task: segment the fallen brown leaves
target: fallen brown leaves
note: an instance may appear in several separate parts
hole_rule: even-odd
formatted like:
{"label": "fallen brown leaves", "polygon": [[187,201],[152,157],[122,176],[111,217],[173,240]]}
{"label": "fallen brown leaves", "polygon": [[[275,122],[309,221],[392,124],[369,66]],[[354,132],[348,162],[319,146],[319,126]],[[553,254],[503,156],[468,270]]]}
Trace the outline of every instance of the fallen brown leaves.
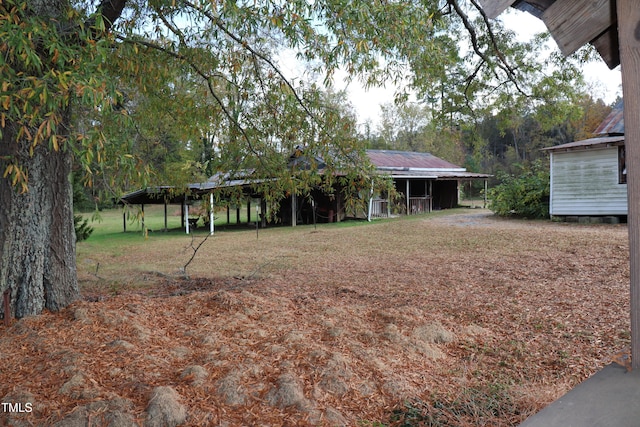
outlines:
{"label": "fallen brown leaves", "polygon": [[[591,226],[503,220],[476,211],[466,215],[414,218],[350,228],[332,227],[264,230],[257,241],[254,233],[221,233],[205,244],[191,266],[192,280],[166,278],[148,271],[170,272],[181,263],[174,239],[157,241],[140,251],[112,258],[124,276],[144,277],[145,287],[101,288],[102,282],[81,269],[87,300],[78,302],[63,311],[20,320],[9,328],[0,327],[0,399],[31,399],[34,411],[23,414],[0,414],[0,423],[54,424],[80,408],[98,418],[115,405],[142,424],[154,388],[171,385],[187,409],[187,425],[358,425],[391,424],[413,419],[418,425],[445,419],[453,425],[515,425],[611,361],[614,354],[629,344],[627,238],[625,226]],[[110,405],[89,406],[104,401]]]}

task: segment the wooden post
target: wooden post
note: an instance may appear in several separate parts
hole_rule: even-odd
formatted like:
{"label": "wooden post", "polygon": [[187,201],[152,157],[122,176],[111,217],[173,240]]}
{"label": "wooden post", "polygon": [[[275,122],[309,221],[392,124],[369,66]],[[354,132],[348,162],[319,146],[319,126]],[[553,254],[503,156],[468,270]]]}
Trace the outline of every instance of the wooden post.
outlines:
{"label": "wooden post", "polygon": [[256,237],[258,240],[259,234],[259,206],[260,205],[256,204],[256,218],[255,222],[256,226]]}
{"label": "wooden post", "polygon": [[429,195],[428,184],[427,180],[425,180],[423,181],[424,185],[424,192],[425,206],[426,212],[430,212],[429,201]]}
{"label": "wooden post", "polygon": [[486,179],[485,178],[484,183],[483,208],[486,209],[487,207],[487,200],[488,194],[487,196],[488,186],[488,180]]}
{"label": "wooden post", "polygon": [[249,225],[252,221],[251,220],[251,199],[248,198],[247,201],[247,222]]}
{"label": "wooden post", "polygon": [[144,204],[141,204],[141,216],[142,220],[141,223],[142,229],[142,233],[145,234],[145,215]]}
{"label": "wooden post", "polygon": [[186,201],[186,197],[181,204],[181,228],[184,228],[185,226],[185,210],[184,212]]}
{"label": "wooden post", "polygon": [[624,107],[626,163],[627,167],[629,251],[630,269],[630,292],[631,344],[632,370],[640,369],[640,0],[617,0],[617,10]]}
{"label": "wooden post", "polygon": [[126,232],[126,206],[123,206],[123,232],[127,233]]}
{"label": "wooden post", "polygon": [[167,204],[167,200],[165,196],[164,203],[164,231],[167,232],[168,230],[168,212],[167,208],[168,208]]}
{"label": "wooden post", "polygon": [[292,193],[291,198],[291,224],[294,228],[297,224],[297,197],[295,193]]}
{"label": "wooden post", "polygon": [[187,203],[187,199],[185,198],[184,202],[184,206],[185,226],[185,231],[187,235],[190,234],[189,214],[189,207]]}
{"label": "wooden post", "polygon": [[429,212],[432,212],[433,210],[433,180],[429,180]]}
{"label": "wooden post", "polygon": [[410,209],[410,182],[408,178],[406,180],[406,214],[409,215],[411,214]]}
{"label": "wooden post", "polygon": [[209,215],[210,225],[210,235],[214,235],[214,219],[215,221],[214,212],[214,198],[213,193],[210,193],[210,201],[209,199],[210,205],[210,211]]}

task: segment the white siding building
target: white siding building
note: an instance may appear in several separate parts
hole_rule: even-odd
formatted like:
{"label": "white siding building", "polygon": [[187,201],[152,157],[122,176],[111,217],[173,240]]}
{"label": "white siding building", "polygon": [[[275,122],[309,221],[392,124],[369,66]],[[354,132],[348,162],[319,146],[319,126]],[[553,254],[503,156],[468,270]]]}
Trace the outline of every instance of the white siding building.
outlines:
{"label": "white siding building", "polygon": [[550,153],[550,216],[627,216],[627,195],[626,172],[624,158],[624,136],[608,136],[570,143],[547,148]]}

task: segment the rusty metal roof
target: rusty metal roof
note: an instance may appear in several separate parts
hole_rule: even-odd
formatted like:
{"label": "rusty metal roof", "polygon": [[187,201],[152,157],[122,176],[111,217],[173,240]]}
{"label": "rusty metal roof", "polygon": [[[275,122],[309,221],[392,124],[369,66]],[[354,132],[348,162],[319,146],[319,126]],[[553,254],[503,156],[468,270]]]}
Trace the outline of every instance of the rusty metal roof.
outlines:
{"label": "rusty metal roof", "polygon": [[603,147],[613,145],[620,145],[624,144],[624,128],[623,105],[622,99],[620,99],[610,113],[594,132],[598,137],[585,140],[577,141],[545,148],[541,150],[550,151],[568,151],[576,149],[586,149]]}
{"label": "rusty metal roof", "polygon": [[625,128],[624,128],[623,105],[623,101],[624,100],[620,99],[611,112],[605,119],[597,128],[594,133],[600,135],[624,135]]}
{"label": "rusty metal roof", "polygon": [[[492,175],[469,172],[465,169],[428,153],[396,151],[390,150],[367,150],[366,152],[371,162],[377,169],[378,173],[385,174],[398,178],[447,179],[486,179]],[[163,204],[166,198],[167,203],[183,203],[186,197],[184,193],[188,192],[195,196],[200,196],[217,188],[240,186],[247,190],[254,184],[265,180],[251,179],[251,171],[245,171],[244,176],[240,175],[232,179],[231,174],[221,173],[212,176],[207,182],[187,184],[183,190],[172,186],[160,186],[144,188],[127,194],[121,197],[119,203],[124,204]]]}
{"label": "rusty metal roof", "polygon": [[367,154],[372,164],[379,169],[431,169],[436,170],[465,171],[465,169],[437,157],[429,153],[410,152],[387,150],[367,150]]}
{"label": "rusty metal roof", "polygon": [[624,142],[624,138],[623,134],[618,136],[613,136],[593,138],[585,140],[577,141],[550,147],[543,148],[542,150],[555,152],[558,151],[569,151],[579,149],[590,149],[615,145],[622,145]]}

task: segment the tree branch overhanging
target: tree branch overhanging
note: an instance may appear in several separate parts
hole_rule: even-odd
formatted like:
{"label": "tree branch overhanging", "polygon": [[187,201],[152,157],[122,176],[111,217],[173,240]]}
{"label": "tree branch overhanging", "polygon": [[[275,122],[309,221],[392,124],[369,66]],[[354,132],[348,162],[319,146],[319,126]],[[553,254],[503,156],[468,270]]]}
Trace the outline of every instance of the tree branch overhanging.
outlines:
{"label": "tree branch overhanging", "polygon": [[292,92],[300,106],[301,106],[307,115],[317,121],[317,119],[314,114],[310,111],[289,80],[284,76],[279,68],[274,64],[272,60],[251,47],[248,43],[229,30],[224,24],[220,18],[188,1],[183,2],[188,6],[201,13],[209,19],[225,34],[235,42],[246,50],[252,55],[269,65],[285,84]]}
{"label": "tree branch overhanging", "polygon": [[[212,12],[208,11],[189,1],[182,1],[183,4],[202,14],[206,17],[227,36],[236,43],[251,54],[255,58],[267,64],[277,75],[294,96],[298,104],[309,118],[315,123],[322,134],[326,136],[331,136],[325,127],[318,118],[308,107],[305,102],[300,96],[297,91],[275,63],[269,58],[255,49],[244,40],[229,30],[220,17],[214,15]],[[338,148],[347,159],[352,160],[348,153],[345,153],[342,146],[338,145]],[[357,166],[354,160],[353,165]]]}
{"label": "tree branch overhanging", "polygon": [[[127,0],[102,0],[96,9],[96,11],[85,24],[85,28],[94,28],[97,20],[96,16],[101,16],[104,27],[104,32],[107,33],[111,30],[115,23],[121,16],[127,3]],[[101,36],[101,34],[94,32],[93,36],[96,37]]]}
{"label": "tree branch overhanging", "polygon": [[117,39],[126,43],[137,44],[152,49],[160,51],[174,58],[184,62],[199,76],[206,82],[208,90],[227,118],[240,132],[243,138],[246,142],[251,152],[258,157],[259,161],[264,165],[262,157],[255,149],[251,140],[245,129],[233,116],[215,90],[211,81],[212,76],[208,74],[182,54],[174,52],[154,43],[142,40],[132,40],[122,36],[116,36]]}
{"label": "tree branch overhanging", "polygon": [[[487,28],[493,49],[498,59],[497,66],[506,74],[507,78],[515,87],[518,92],[527,97],[530,96],[520,86],[514,69],[509,65],[500,49],[499,49],[488,18],[482,7],[474,0],[470,1],[482,16]],[[492,62],[486,54],[479,46],[477,34],[475,29],[469,18],[459,5],[458,0],[447,0],[448,4],[453,7],[469,34],[473,50],[481,59],[483,63],[489,64]],[[500,79],[494,70],[494,75],[499,81]]]}

